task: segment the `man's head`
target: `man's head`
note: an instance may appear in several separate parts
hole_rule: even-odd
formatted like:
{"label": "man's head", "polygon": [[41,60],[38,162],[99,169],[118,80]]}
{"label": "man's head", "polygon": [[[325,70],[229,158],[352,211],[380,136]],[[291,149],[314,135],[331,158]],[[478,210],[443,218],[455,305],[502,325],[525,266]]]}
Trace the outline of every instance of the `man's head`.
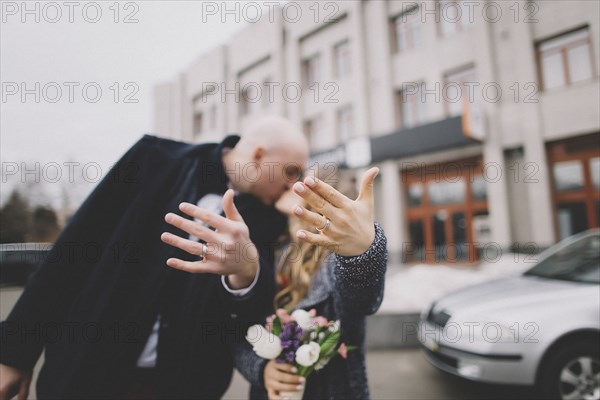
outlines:
{"label": "man's head", "polygon": [[251,194],[259,198],[263,203],[271,205],[300,178],[307,162],[309,154],[309,148],[308,143],[303,133],[295,127],[286,119],[280,117],[270,116],[258,120],[242,132],[240,141],[231,151],[224,156],[224,162],[229,179],[235,190]]}

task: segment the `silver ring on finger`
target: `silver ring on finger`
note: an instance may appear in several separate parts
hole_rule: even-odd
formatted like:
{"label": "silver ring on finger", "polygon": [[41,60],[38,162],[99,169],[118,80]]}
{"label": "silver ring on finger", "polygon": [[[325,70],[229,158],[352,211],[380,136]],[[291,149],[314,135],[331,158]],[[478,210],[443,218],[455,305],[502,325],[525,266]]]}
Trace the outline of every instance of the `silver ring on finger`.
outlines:
{"label": "silver ring on finger", "polygon": [[207,249],[207,245],[203,243],[201,245],[201,253],[200,255],[203,259],[204,260],[206,259]]}
{"label": "silver ring on finger", "polygon": [[329,218],[325,217],[326,219],[326,221],[323,227],[319,228],[317,226],[316,230],[321,233],[325,232],[329,229],[331,225],[331,221]]}

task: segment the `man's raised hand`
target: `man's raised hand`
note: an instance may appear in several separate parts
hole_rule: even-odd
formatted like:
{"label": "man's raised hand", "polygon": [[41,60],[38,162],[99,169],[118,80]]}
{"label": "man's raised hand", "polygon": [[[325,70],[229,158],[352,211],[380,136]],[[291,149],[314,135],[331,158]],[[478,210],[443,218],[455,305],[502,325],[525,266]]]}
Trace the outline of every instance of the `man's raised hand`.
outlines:
{"label": "man's raised hand", "polygon": [[257,249],[250,239],[249,230],[233,201],[234,195],[233,190],[228,190],[223,197],[223,209],[225,213],[225,217],[201,208],[189,203],[181,203],[179,207],[182,212],[203,222],[207,225],[217,229],[214,231],[194,221],[186,219],[173,213],[168,213],[165,217],[166,222],[206,242],[205,244],[194,241],[166,232],[161,235],[162,241],[196,256],[201,256],[202,260],[186,261],[176,258],[167,259],[167,266],[193,273],[209,273],[228,276],[230,286],[235,289],[248,287],[254,279],[258,270],[259,260]]}

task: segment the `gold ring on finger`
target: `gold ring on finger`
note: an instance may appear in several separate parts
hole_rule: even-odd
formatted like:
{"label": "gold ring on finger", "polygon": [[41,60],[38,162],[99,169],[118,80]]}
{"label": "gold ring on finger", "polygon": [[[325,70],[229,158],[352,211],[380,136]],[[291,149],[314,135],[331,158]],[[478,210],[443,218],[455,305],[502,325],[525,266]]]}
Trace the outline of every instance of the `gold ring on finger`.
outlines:
{"label": "gold ring on finger", "polygon": [[317,231],[321,233],[325,232],[329,229],[331,225],[331,221],[330,219],[326,217],[326,221],[323,227],[319,228],[316,228]]}

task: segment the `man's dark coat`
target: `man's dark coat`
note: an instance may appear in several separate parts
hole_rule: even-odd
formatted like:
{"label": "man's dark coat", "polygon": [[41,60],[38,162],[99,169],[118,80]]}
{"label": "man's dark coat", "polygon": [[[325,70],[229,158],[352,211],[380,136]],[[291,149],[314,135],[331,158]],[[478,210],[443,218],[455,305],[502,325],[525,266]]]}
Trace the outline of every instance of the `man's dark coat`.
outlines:
{"label": "man's dark coat", "polygon": [[39,376],[37,389],[39,398],[115,398],[126,388],[157,316],[161,314],[157,366],[162,397],[176,398],[219,398],[226,389],[232,375],[232,359],[228,346],[232,341],[243,339],[246,323],[255,322],[255,316],[268,313],[274,289],[272,265],[272,247],[285,225],[285,217],[246,194],[237,197],[235,201],[261,254],[261,270],[258,287],[245,297],[235,298],[224,290],[219,276],[204,274],[190,274],[167,267],[164,261],[172,256],[189,260],[194,258],[161,242],[160,235],[165,231],[186,235],[163,221],[167,212],[179,213],[178,204],[184,200],[194,204],[206,193],[224,193],[227,189],[227,180],[221,160],[222,148],[235,146],[239,138],[231,135],[220,144],[192,145],[146,135],[125,154],[83,204],[64,230],[46,260],[32,277],[8,318],[0,326],[1,342],[0,363],[28,370],[32,369],[41,352],[45,349],[45,363]]}

